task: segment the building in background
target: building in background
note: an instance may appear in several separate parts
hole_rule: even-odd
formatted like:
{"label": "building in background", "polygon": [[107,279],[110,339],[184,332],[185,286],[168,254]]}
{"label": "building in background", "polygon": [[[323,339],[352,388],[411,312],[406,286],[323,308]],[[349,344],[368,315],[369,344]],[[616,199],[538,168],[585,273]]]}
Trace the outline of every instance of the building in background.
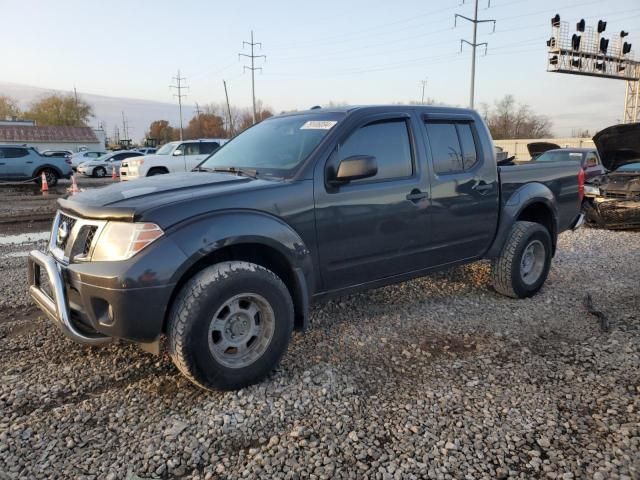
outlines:
{"label": "building in background", "polygon": [[34,121],[24,120],[7,120],[0,122],[0,144],[24,144],[35,148],[40,151],[51,150],[68,150],[74,152],[86,150],[99,151],[105,151],[105,132],[101,129],[95,129],[91,127],[45,126],[37,126]]}

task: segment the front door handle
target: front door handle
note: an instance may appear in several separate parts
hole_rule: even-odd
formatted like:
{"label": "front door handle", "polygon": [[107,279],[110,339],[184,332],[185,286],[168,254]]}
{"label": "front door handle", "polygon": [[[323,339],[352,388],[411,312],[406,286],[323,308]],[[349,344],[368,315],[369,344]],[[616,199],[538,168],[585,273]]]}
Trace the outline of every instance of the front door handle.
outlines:
{"label": "front door handle", "polygon": [[413,189],[408,195],[407,193],[406,199],[413,202],[417,202],[425,198],[428,198],[428,194],[427,192],[423,192],[417,189]]}

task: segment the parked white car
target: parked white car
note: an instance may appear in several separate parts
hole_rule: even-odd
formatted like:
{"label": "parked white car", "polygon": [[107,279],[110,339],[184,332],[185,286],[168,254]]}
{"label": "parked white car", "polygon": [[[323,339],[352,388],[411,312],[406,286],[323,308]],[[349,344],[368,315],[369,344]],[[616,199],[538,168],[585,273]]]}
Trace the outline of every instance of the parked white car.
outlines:
{"label": "parked white car", "polygon": [[95,159],[80,163],[77,168],[78,173],[86,176],[103,177],[112,175],[114,167],[117,175],[119,175],[120,166],[122,161],[128,158],[142,156],[142,153],[134,151],[113,151]]}
{"label": "parked white car", "polygon": [[70,158],[72,167],[74,171],[75,171],[80,163],[87,162],[99,158],[107,153],[103,151],[83,151],[72,154]]}
{"label": "parked white car", "polygon": [[161,147],[155,154],[125,161],[121,164],[120,174],[123,181],[161,174],[190,171],[221,146],[229,140],[225,139],[200,139],[194,140],[170,142]]}

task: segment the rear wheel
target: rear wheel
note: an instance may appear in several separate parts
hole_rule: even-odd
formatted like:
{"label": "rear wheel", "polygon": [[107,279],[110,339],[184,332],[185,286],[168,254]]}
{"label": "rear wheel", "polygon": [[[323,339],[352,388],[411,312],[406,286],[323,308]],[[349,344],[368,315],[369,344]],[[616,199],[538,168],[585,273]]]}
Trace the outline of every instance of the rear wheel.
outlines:
{"label": "rear wheel", "polygon": [[93,170],[93,176],[96,177],[101,178],[106,176],[106,169],[103,167],[98,167]]}
{"label": "rear wheel", "polygon": [[42,174],[44,173],[48,186],[53,186],[57,185],[58,181],[58,175],[56,171],[50,168],[45,168],[38,172],[35,181],[37,184],[41,185],[42,181]]}
{"label": "rear wheel", "polygon": [[522,221],[517,221],[513,227],[499,257],[492,262],[492,276],[494,288],[501,294],[515,298],[523,298],[532,296],[539,291],[547,278],[550,267],[552,252],[551,236],[546,228],[538,223]]}
{"label": "rear wheel", "polygon": [[260,266],[246,262],[235,261],[220,263],[204,269],[188,281],[180,292],[171,309],[168,327],[169,349],[172,359],[180,371],[195,384],[208,389],[238,389],[260,381],[276,367],[287,348],[293,326],[293,304],[286,286],[274,273]]}

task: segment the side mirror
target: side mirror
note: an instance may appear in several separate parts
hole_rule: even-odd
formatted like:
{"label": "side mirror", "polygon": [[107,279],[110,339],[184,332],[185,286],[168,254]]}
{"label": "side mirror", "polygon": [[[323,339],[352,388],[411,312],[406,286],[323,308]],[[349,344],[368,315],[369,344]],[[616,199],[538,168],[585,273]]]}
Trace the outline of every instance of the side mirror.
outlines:
{"label": "side mirror", "polygon": [[373,177],[377,174],[378,170],[376,158],[374,156],[360,155],[355,155],[344,159],[343,159],[338,166],[335,175],[330,180],[331,183],[338,184],[345,183],[356,180]]}
{"label": "side mirror", "polygon": [[177,149],[173,152],[173,156],[178,156],[183,155],[183,151],[181,149]]}

